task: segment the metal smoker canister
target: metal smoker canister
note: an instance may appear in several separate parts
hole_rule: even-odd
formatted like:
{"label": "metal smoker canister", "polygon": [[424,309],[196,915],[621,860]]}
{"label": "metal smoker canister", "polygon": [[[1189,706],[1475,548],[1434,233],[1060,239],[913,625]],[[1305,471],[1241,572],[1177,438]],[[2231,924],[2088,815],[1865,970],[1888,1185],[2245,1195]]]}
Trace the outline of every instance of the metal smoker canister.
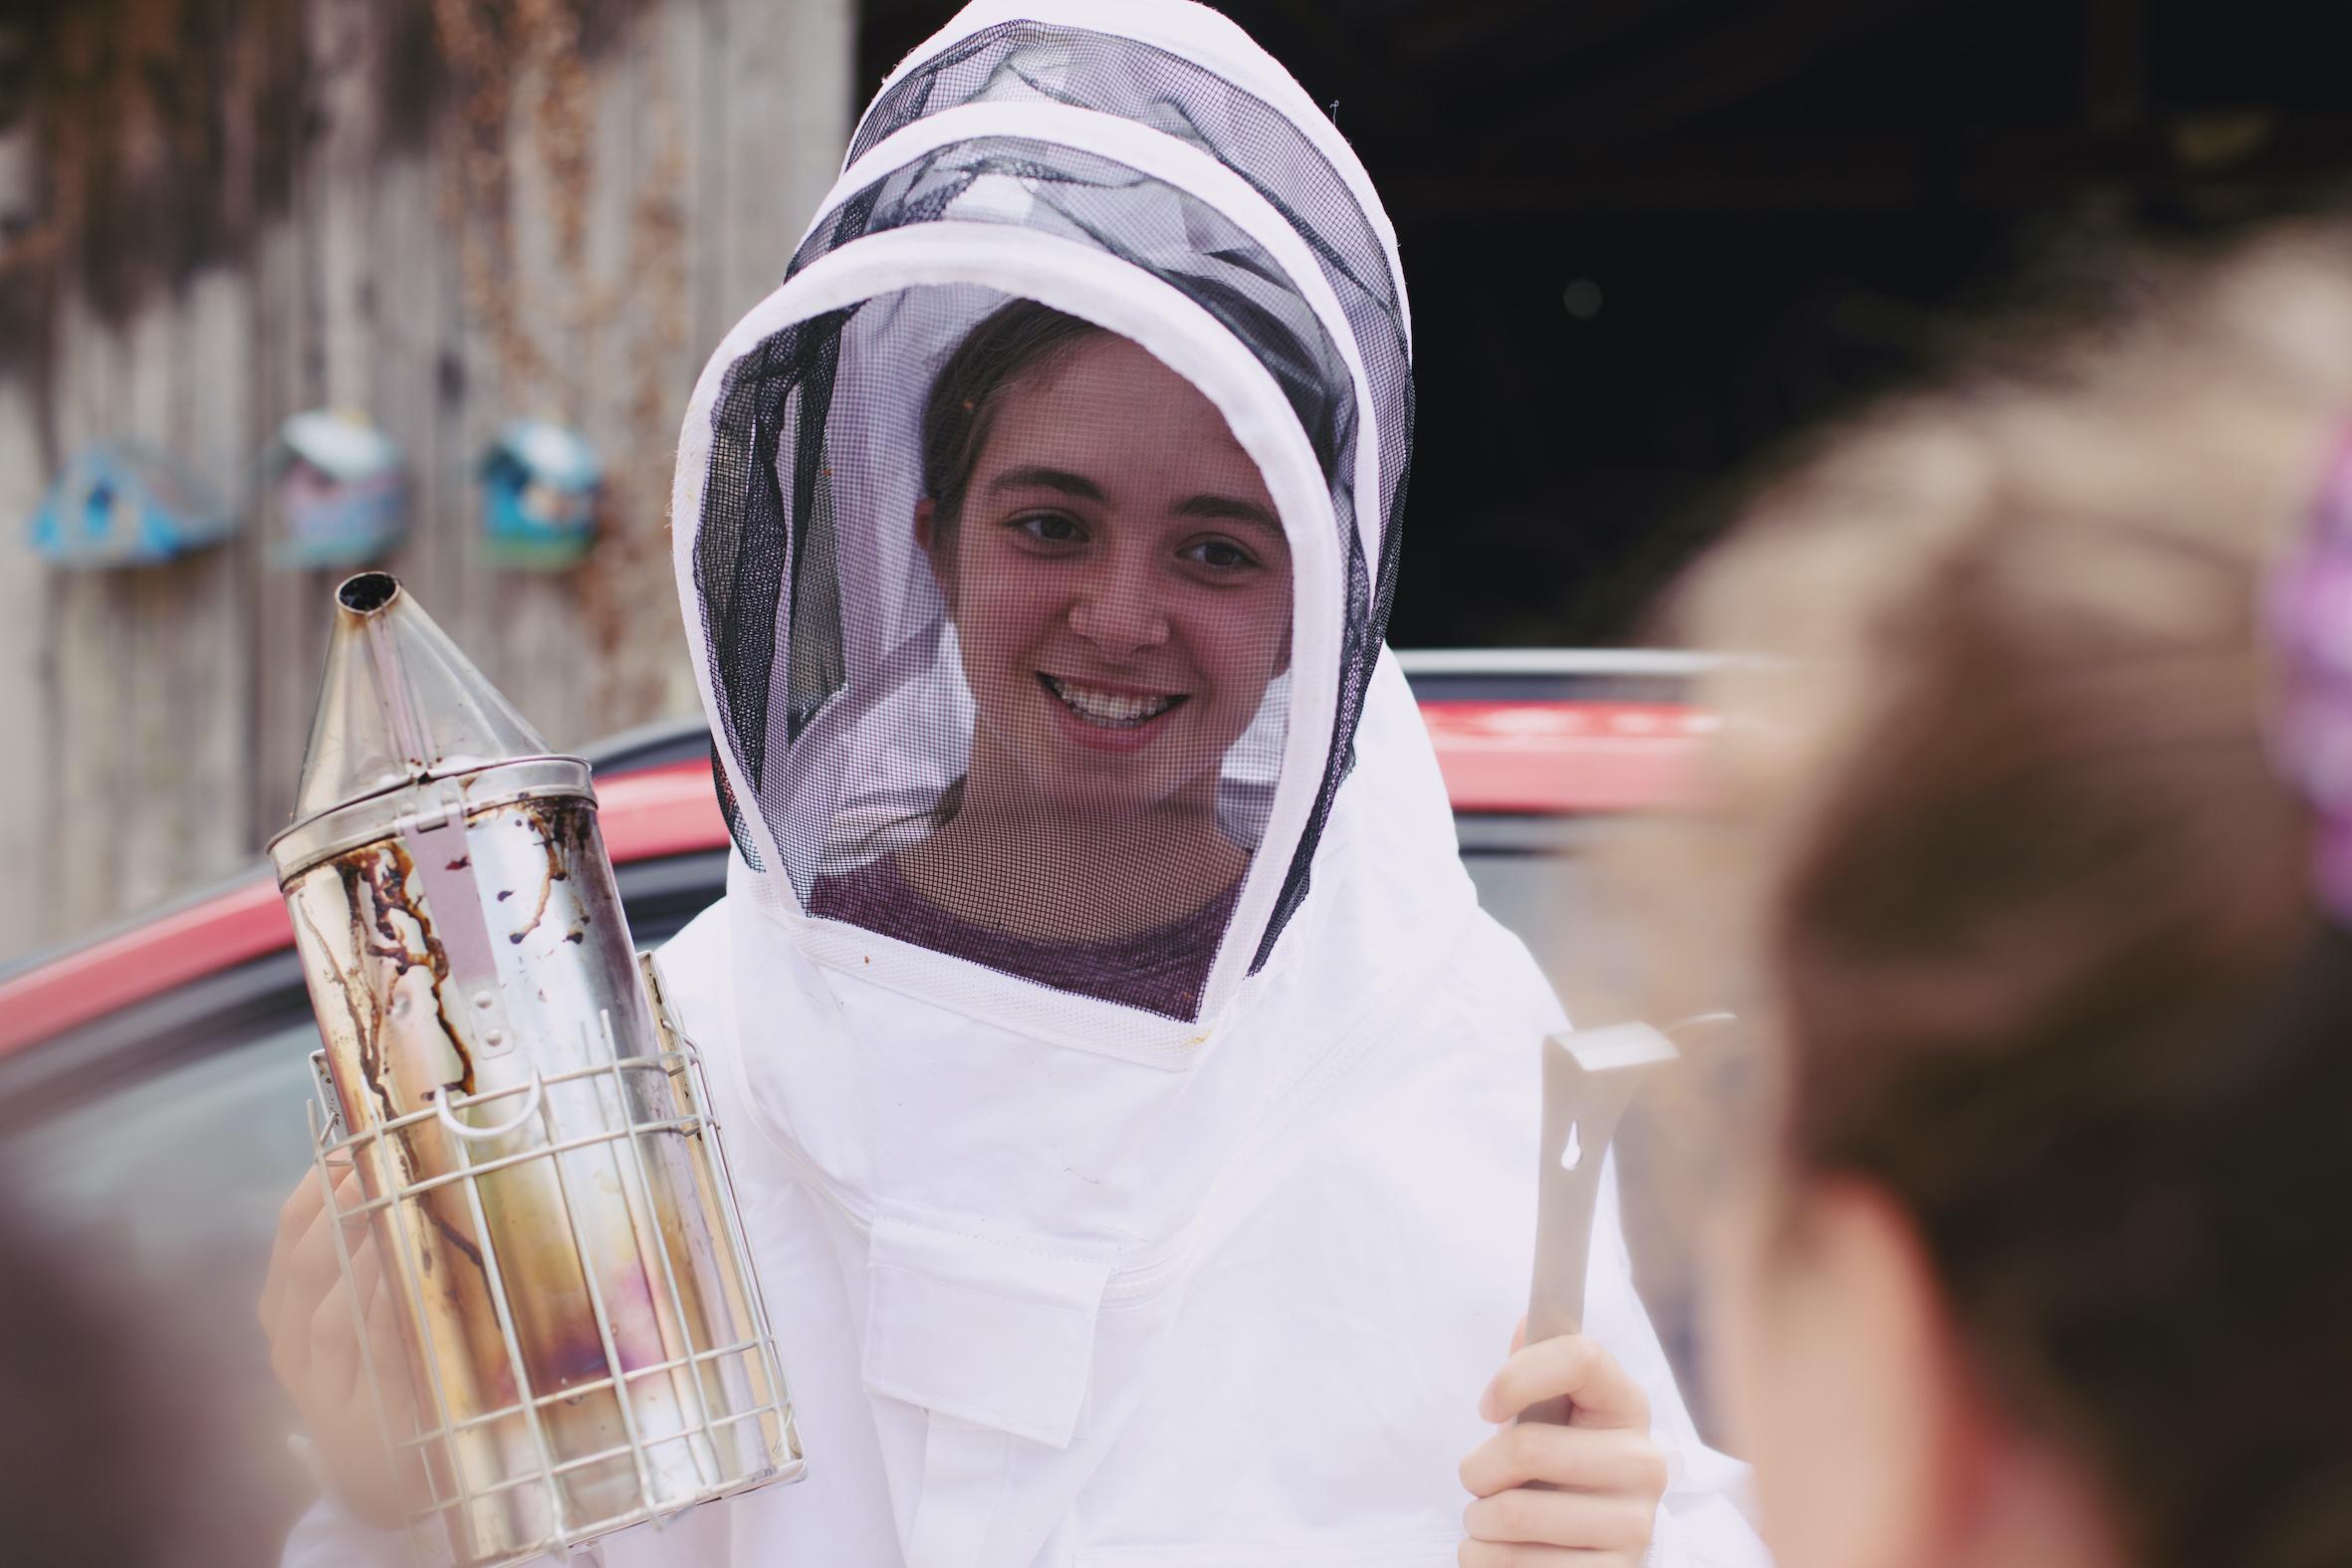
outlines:
{"label": "metal smoker canister", "polygon": [[588,765],[548,748],[389,575],[370,571],[344,581],[293,825],[270,843],[323,1037],[321,1168],[357,1166],[367,1241],[381,1257],[405,1343],[406,1369],[370,1364],[390,1446],[419,1489],[412,1539],[469,1568],[523,1561],[802,1471],[790,1407],[693,1050],[669,1029],[649,966],[640,976],[599,832]]}

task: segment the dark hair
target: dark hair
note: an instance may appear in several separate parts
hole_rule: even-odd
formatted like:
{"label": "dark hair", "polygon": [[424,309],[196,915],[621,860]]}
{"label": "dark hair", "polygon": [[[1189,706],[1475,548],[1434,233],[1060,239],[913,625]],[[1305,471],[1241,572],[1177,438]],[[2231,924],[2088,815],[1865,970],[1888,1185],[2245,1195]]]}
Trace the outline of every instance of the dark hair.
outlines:
{"label": "dark hair", "polygon": [[1891,1195],[1914,1221],[1973,1360],[2011,1416],[2073,1456],[2103,1492],[2134,1559],[2153,1568],[2305,1568],[2352,1558],[2352,938],[2325,920],[2310,891],[2308,812],[2271,766],[2263,726],[2271,672],[2254,609],[2264,549],[2307,507],[2330,414],[2296,366],[2280,365],[2275,302],[2252,334],[2197,316],[2029,386],[1977,387],[1882,418],[1783,487],[1687,594],[1710,643],[1798,647],[1802,673],[1742,672],[1728,712],[1757,737],[1745,778],[1753,944],[1784,1047],[1782,1156],[1796,1171],[1859,1176]]}
{"label": "dark hair", "polygon": [[933,383],[923,409],[921,432],[923,494],[934,503],[939,527],[950,529],[959,521],[968,486],[1006,391],[1058,360],[1085,336],[1106,330],[1029,299],[1015,299],[986,317],[954,349]]}

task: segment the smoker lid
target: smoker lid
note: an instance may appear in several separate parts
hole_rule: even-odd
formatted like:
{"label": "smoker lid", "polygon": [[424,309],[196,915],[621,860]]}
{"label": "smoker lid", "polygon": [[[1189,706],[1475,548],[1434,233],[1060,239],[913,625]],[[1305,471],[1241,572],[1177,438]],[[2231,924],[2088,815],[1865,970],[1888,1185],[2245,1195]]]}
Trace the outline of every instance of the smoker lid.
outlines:
{"label": "smoker lid", "polygon": [[336,618],[293,815],[299,823],[369,795],[502,763],[550,755],[547,744],[389,573],[372,570],[350,577],[336,589]]}

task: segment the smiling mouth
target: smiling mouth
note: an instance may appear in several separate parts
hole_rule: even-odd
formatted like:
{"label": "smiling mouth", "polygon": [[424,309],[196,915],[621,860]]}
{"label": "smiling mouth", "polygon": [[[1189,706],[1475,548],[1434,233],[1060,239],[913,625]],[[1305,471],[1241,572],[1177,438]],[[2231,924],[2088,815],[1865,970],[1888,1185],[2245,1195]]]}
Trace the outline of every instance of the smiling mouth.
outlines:
{"label": "smiling mouth", "polygon": [[1186,701],[1189,694],[1146,696],[1100,689],[1061,680],[1040,672],[1039,682],[1076,718],[1093,727],[1112,730],[1136,729],[1146,725]]}

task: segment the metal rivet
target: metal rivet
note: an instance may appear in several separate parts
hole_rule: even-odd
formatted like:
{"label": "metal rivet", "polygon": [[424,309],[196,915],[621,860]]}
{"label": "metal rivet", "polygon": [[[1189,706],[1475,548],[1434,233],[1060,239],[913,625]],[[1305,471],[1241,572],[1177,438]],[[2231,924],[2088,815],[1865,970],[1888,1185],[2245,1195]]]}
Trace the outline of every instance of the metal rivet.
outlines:
{"label": "metal rivet", "polygon": [[495,1029],[486,1030],[483,1036],[484,1045],[490,1047],[496,1047],[504,1043],[505,1037],[503,1030]]}
{"label": "metal rivet", "polygon": [[495,1003],[494,995],[490,991],[484,990],[476,994],[473,999],[474,1005],[477,1008],[487,1010],[494,1007]]}

